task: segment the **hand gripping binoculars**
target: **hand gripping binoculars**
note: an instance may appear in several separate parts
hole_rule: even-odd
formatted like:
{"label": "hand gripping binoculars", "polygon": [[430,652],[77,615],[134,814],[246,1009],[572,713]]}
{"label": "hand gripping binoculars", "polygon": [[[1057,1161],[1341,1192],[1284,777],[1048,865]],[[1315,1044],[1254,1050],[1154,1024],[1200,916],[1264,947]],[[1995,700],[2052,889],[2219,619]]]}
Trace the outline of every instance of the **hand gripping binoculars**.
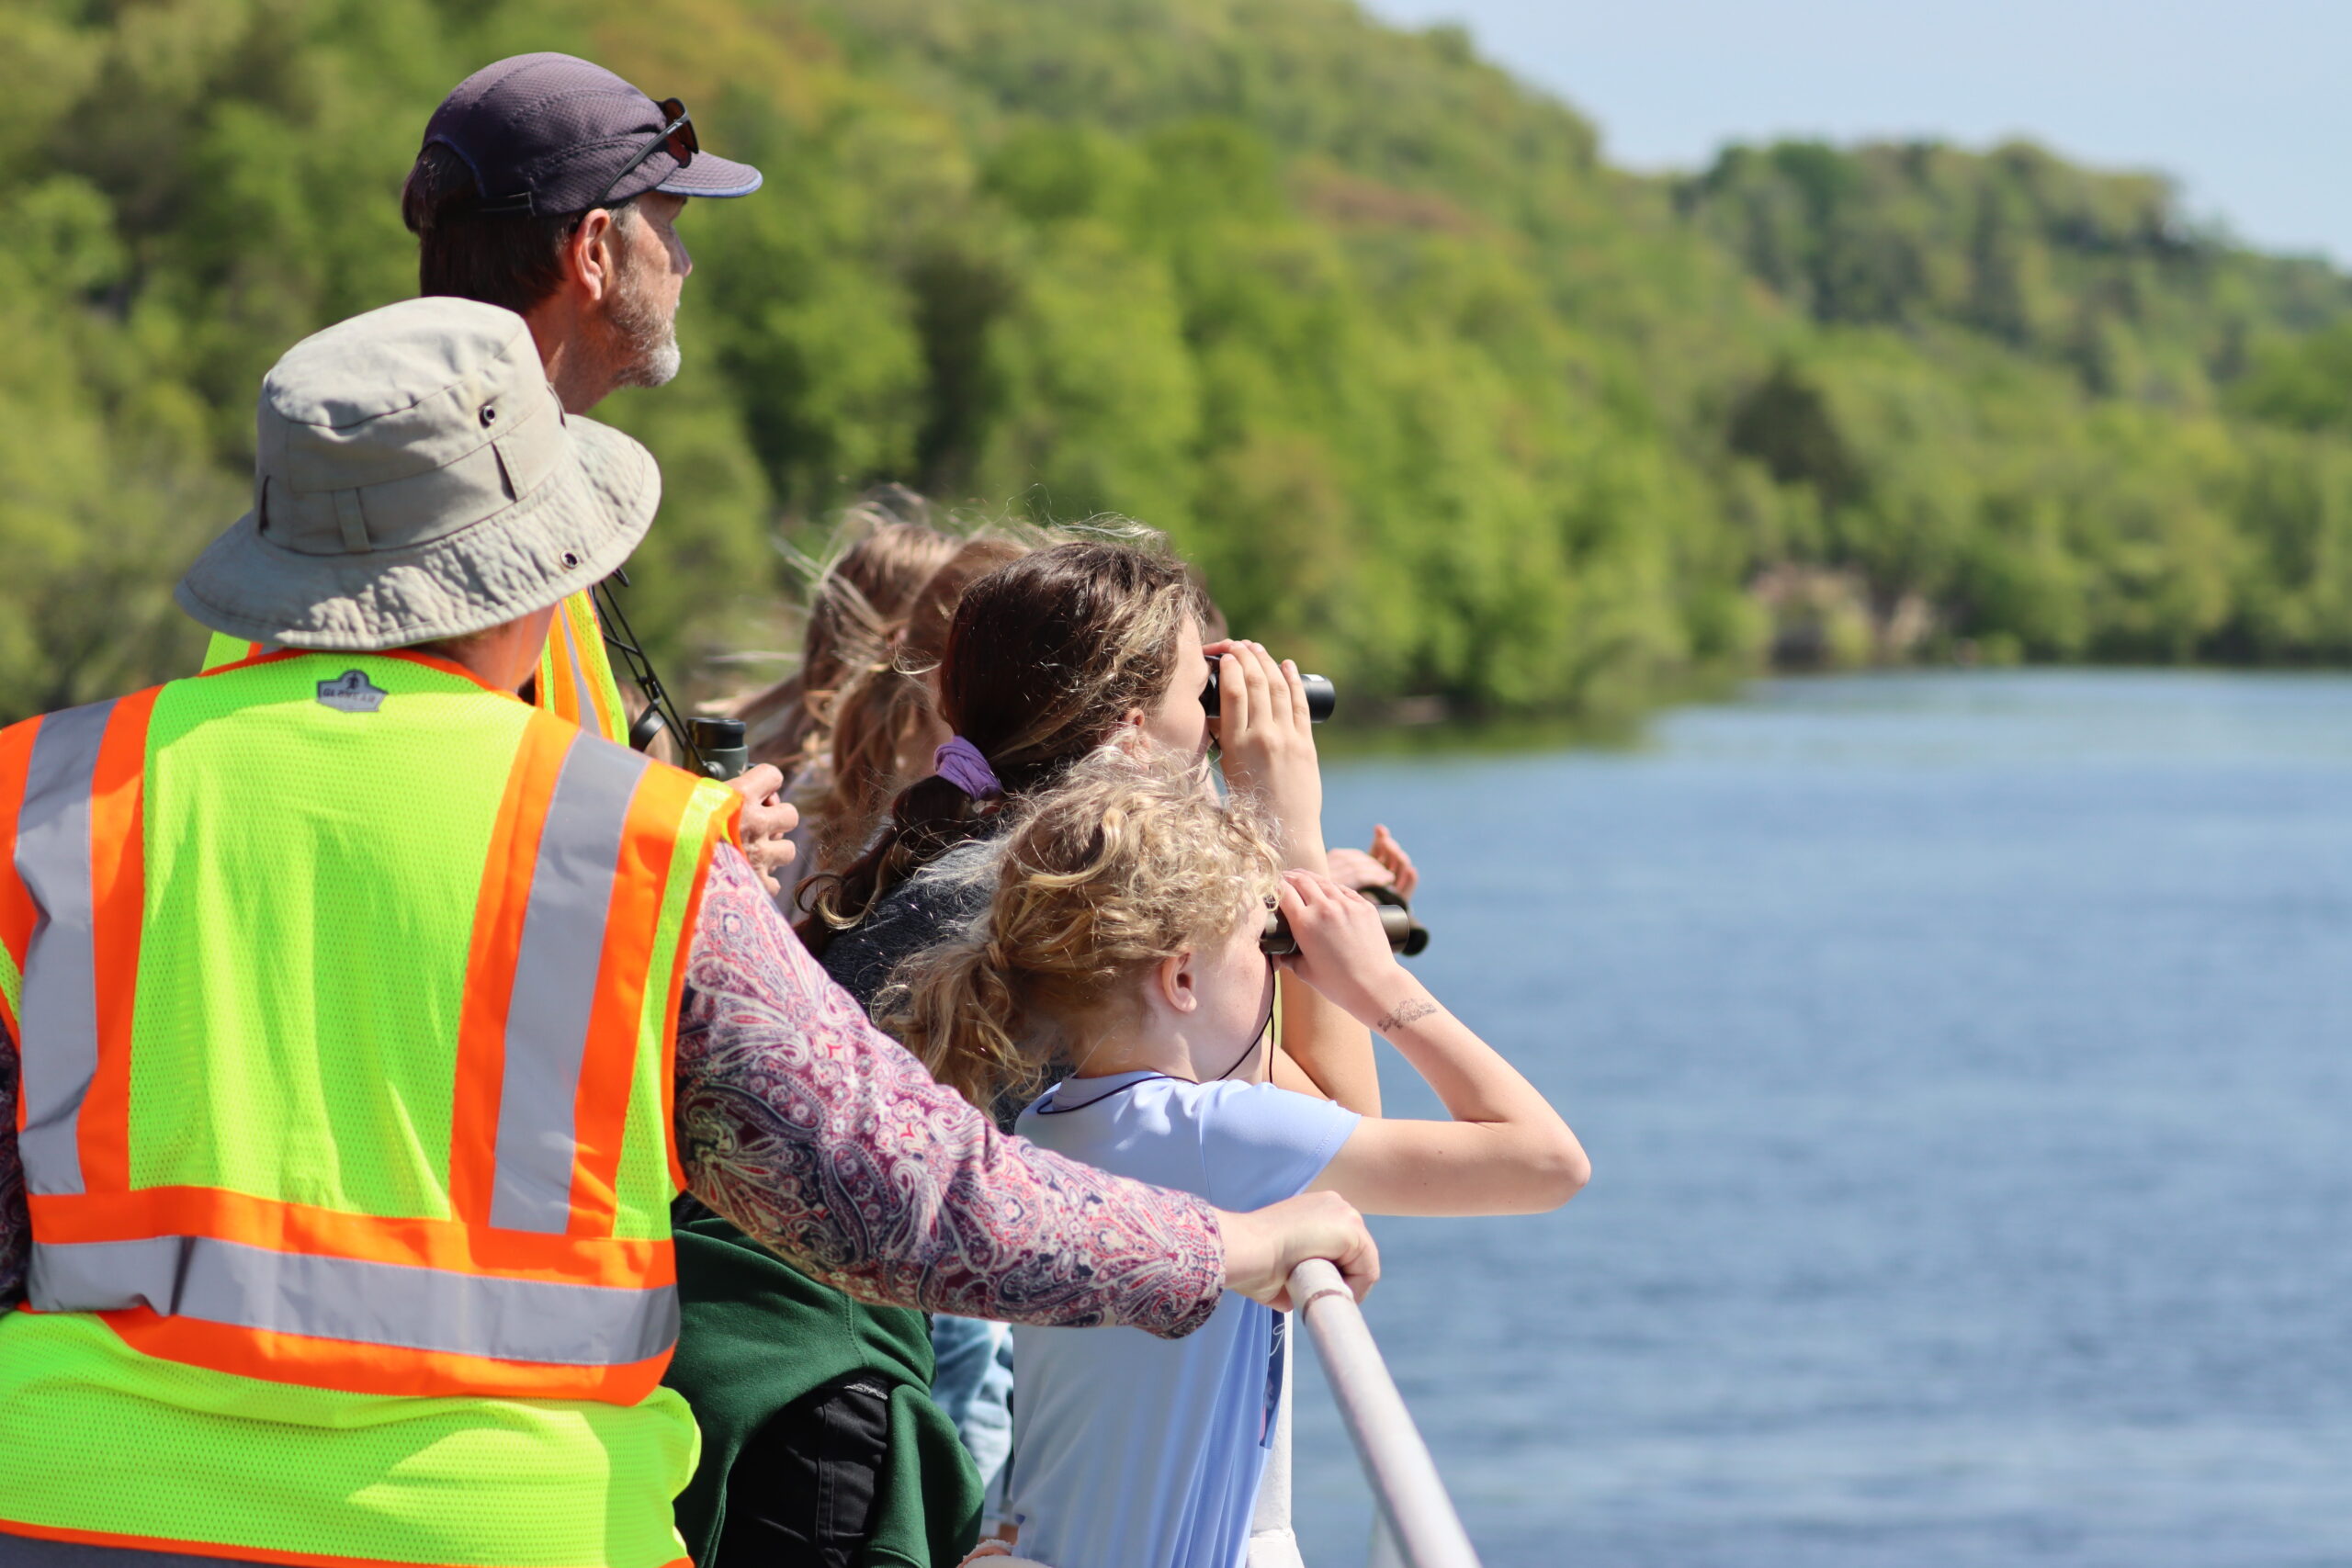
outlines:
{"label": "hand gripping binoculars", "polygon": [[[1388,887],[1376,886],[1357,890],[1378,906],[1382,924],[1392,951],[1405,957],[1416,956],[1428,946],[1429,931],[1412,917],[1406,900]],[[1268,909],[1260,942],[1261,952],[1276,956],[1295,954],[1298,950],[1295,936],[1280,908]]]}
{"label": "hand gripping binoculars", "polygon": [[[1336,687],[1329,678],[1317,674],[1302,673],[1301,678],[1307,702],[1310,722],[1319,724],[1328,720],[1336,707]],[[1208,679],[1201,698],[1205,712],[1211,718],[1220,715],[1220,668],[1217,657],[1210,656],[1208,660]]]}

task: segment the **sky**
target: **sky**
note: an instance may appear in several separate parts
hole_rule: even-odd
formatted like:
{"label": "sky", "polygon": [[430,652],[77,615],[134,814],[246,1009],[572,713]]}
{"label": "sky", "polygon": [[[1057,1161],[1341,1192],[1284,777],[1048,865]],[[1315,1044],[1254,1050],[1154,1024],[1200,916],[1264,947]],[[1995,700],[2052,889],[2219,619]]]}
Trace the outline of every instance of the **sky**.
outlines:
{"label": "sky", "polygon": [[1609,161],[1638,169],[1702,166],[1723,142],[1798,135],[1850,140],[1929,136],[1978,147],[2020,134],[2094,166],[2161,170],[2180,181],[2190,211],[2265,249],[2324,254],[2352,266],[2352,0],[1364,0],[1372,14],[1409,26],[1453,20],[1467,25],[1485,57],[1563,96],[1599,124]]}

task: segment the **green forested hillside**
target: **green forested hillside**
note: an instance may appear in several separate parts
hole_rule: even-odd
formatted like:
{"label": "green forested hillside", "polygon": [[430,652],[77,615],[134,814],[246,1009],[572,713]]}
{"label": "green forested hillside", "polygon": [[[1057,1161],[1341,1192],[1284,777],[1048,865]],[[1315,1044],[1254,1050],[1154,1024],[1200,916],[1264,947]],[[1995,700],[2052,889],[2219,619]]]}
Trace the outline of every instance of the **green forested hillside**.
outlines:
{"label": "green forested hillside", "polygon": [[1638,178],[1609,168],[1586,121],[1476,60],[1459,33],[1378,28],[1341,0],[15,0],[0,28],[0,717],[92,695],[187,666],[199,641],[167,602],[175,572],[246,502],[254,389],[275,355],[305,331],[413,289],[394,197],[431,106],[479,63],[522,49],[569,49],[692,104],[707,143],[767,171],[761,196],[690,211],[684,377],[601,409],[656,447],[670,490],[631,604],[672,660],[776,640],[783,539],[809,543],[831,507],[886,478],[974,508],[1068,517],[1113,509],[1167,527],[1203,564],[1235,624],[1367,690],[1477,709],[1634,708],[1696,678],[1783,656],[2352,660],[2352,282],[2319,264],[2258,256],[2190,226],[2160,180],[2084,172],[2030,147],[1737,148],[1689,179]]}

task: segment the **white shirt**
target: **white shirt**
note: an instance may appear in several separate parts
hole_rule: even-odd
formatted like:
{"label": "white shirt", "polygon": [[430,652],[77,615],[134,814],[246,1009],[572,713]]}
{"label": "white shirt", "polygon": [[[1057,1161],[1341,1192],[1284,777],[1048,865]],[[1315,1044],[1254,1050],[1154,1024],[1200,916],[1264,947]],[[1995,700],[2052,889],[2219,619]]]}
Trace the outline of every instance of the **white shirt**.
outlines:
{"label": "white shirt", "polygon": [[[1254,1503],[1279,1409],[1286,1347],[1286,1316],[1227,1292],[1205,1325],[1180,1341],[1164,1341],[1132,1329],[1015,1328],[1014,1449],[1009,1500],[1023,1555],[1061,1568],[1236,1568],[1246,1557]],[[1058,1083],[1023,1113],[1016,1131],[1040,1145],[1123,1176],[1196,1194],[1224,1210],[1250,1211],[1305,1192],[1355,1128],[1360,1116],[1335,1104],[1271,1086],[1222,1081],[1203,1086],[1145,1072]]]}

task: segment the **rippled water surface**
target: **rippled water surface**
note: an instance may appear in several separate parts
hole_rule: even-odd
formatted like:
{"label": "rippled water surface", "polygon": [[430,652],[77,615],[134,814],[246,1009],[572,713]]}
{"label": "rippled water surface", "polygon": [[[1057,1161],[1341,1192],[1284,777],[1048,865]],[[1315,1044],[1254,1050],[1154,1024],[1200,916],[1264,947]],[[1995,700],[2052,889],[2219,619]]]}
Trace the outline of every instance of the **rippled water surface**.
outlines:
{"label": "rippled water surface", "polygon": [[[1767,682],[1738,703],[1668,715],[1637,750],[1335,764],[1328,789],[1335,838],[1389,822],[1425,865],[1430,983],[1555,1099],[1595,1156],[1595,1183],[1562,1213],[1535,1220],[1380,1222],[1387,1273],[1369,1313],[1490,1568],[2274,1568],[2352,1563],[2352,681],[2335,677],[2025,672]],[[1361,1562],[1369,1504],[1310,1356],[1301,1369],[1296,1511],[1310,1568]],[[1387,1054],[1391,1111],[1435,1113],[1429,1094]]]}

